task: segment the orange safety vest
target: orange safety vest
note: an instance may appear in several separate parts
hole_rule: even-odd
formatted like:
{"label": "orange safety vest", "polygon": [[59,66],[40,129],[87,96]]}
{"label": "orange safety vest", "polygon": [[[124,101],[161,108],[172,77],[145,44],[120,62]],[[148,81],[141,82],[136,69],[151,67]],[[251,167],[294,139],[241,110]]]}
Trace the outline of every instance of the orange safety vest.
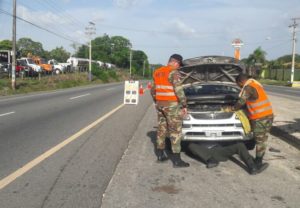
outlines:
{"label": "orange safety vest", "polygon": [[171,68],[171,66],[164,66],[155,70],[153,77],[155,85],[155,97],[156,101],[178,101],[178,99],[175,93],[173,85],[168,80],[170,72],[174,69]]}
{"label": "orange safety vest", "polygon": [[273,111],[272,109],[271,102],[269,101],[267,96],[261,84],[255,80],[253,79],[249,79],[245,84],[243,88],[248,85],[256,89],[256,90],[258,94],[258,98],[254,101],[246,101],[246,105],[248,110],[248,116],[250,120],[254,120],[259,119],[264,117],[273,115]]}

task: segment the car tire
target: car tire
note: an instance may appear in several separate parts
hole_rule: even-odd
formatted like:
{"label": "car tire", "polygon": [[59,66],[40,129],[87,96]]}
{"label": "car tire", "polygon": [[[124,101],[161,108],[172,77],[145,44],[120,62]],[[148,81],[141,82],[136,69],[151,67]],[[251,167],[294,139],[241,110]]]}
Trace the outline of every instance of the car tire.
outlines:
{"label": "car tire", "polygon": [[60,74],[60,70],[59,69],[55,69],[55,73],[56,75]]}

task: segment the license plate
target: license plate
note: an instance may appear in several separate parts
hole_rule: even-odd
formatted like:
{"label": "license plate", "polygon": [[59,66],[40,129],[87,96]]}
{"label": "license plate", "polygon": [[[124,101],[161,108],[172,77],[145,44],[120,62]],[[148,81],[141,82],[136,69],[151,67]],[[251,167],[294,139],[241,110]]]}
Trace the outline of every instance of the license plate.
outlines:
{"label": "license plate", "polygon": [[220,131],[205,131],[205,136],[208,137],[221,137],[222,136],[222,132]]}

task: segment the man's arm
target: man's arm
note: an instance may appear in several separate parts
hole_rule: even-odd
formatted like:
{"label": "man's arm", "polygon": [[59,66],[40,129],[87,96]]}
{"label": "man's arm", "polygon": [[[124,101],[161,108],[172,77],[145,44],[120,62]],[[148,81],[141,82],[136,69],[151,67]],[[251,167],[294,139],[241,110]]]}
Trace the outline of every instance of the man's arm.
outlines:
{"label": "man's arm", "polygon": [[172,83],[174,88],[175,94],[177,96],[179,104],[184,108],[186,108],[187,103],[186,98],[181,81],[180,77],[180,73],[176,70],[172,72],[171,72],[169,76],[169,82]]}
{"label": "man's arm", "polygon": [[253,98],[257,99],[257,95],[256,91],[253,87],[249,86],[246,86],[243,91],[241,95],[236,103],[232,108],[232,110],[236,110],[234,111],[241,109],[246,103],[246,101],[252,98],[253,100]]}

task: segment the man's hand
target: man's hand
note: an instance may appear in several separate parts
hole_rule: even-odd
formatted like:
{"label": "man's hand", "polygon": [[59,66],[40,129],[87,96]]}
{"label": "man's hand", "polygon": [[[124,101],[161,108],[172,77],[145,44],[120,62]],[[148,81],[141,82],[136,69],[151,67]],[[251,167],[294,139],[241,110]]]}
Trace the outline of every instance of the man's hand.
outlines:
{"label": "man's hand", "polygon": [[187,115],[187,108],[182,108],[181,111],[182,118],[186,117]]}
{"label": "man's hand", "polygon": [[225,106],[221,108],[221,111],[226,112],[230,112],[234,111],[233,107],[231,106]]}

